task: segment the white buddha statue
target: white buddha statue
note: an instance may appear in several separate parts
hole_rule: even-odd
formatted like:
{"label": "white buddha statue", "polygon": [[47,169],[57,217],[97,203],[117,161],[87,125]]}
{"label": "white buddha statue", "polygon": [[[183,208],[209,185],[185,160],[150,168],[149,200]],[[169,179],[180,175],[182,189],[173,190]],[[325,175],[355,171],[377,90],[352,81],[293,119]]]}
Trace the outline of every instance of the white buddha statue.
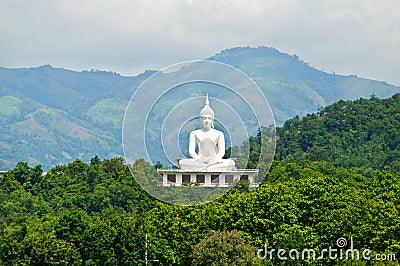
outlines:
{"label": "white buddha statue", "polygon": [[[184,170],[235,170],[235,162],[231,159],[222,159],[225,153],[225,142],[223,133],[213,128],[214,126],[214,112],[209,105],[208,95],[207,95],[204,108],[201,110],[200,115],[202,127],[201,129],[195,130],[190,133],[189,146],[189,153],[192,158],[190,159],[183,159],[179,160],[179,167]],[[196,144],[198,147],[198,153],[196,153]]]}

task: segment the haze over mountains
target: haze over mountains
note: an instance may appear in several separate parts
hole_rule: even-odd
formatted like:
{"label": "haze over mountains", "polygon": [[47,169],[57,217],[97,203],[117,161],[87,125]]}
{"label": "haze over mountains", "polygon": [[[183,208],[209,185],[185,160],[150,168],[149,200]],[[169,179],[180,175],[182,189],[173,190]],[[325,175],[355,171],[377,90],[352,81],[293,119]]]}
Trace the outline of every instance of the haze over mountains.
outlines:
{"label": "haze over mountains", "polygon": [[[103,158],[122,156],[121,137],[121,129],[125,108],[135,89],[155,71],[146,71],[138,76],[126,77],[116,73],[93,70],[78,72],[64,69],[54,68],[49,65],[39,67],[15,69],[0,68],[0,169],[6,170],[14,167],[18,161],[26,161],[32,164],[41,164],[46,169],[57,164],[63,164],[78,158],[87,161],[96,154]],[[322,106],[326,106],[342,99],[369,98],[372,94],[384,99],[400,91],[400,87],[381,82],[358,77],[354,75],[346,76],[323,72],[312,67],[295,55],[284,54],[273,48],[264,47],[254,48],[245,47],[224,50],[208,59],[230,64],[243,71],[256,81],[271,106],[277,125],[282,125],[284,121],[297,115],[301,116],[316,111]]]}

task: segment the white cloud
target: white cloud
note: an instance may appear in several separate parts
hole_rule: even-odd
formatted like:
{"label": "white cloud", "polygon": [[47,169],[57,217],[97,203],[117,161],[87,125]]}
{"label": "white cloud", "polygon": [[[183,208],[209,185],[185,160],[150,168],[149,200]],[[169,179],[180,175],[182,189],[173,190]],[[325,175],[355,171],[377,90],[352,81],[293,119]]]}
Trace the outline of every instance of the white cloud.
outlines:
{"label": "white cloud", "polygon": [[396,0],[319,1],[315,0],[268,0],[238,1],[218,0],[214,1],[178,0],[174,1],[116,0],[111,1],[101,0],[43,0],[37,1],[3,0],[0,5],[0,32],[2,39],[0,46],[0,64],[7,67],[41,65],[49,63],[56,66],[74,69],[88,69],[95,68],[115,71],[125,74],[133,74],[150,68],[159,69],[181,61],[206,58],[226,48],[237,46],[272,46],[281,51],[299,55],[302,59],[317,67],[343,74],[352,74],[387,81],[400,85],[400,49],[400,13],[400,3]]}

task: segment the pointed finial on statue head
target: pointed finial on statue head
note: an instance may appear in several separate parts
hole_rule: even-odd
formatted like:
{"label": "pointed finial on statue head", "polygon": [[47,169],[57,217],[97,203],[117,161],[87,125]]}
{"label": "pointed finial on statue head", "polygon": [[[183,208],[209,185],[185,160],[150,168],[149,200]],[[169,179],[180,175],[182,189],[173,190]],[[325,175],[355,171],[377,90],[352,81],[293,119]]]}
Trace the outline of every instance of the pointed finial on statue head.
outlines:
{"label": "pointed finial on statue head", "polygon": [[200,113],[200,116],[209,116],[213,118],[214,118],[214,112],[209,105],[209,101],[208,94],[207,92],[205,103],[205,106],[203,108]]}

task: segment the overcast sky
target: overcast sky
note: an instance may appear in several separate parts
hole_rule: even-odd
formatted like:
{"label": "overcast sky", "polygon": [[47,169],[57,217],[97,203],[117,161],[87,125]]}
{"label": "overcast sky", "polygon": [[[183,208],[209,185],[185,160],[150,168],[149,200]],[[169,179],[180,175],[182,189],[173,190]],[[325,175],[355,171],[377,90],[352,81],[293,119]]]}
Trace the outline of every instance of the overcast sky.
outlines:
{"label": "overcast sky", "polygon": [[296,54],[311,65],[327,72],[334,71],[338,74],[348,75],[352,74],[400,85],[400,0],[333,0],[329,1],[313,0],[215,0],[211,1],[169,0],[161,1],[135,0],[0,0],[0,67],[28,67],[49,64],[54,66],[76,70],[98,69],[117,72],[126,75],[135,75],[147,69],[160,69],[182,61],[207,58],[227,48],[242,46],[269,46],[289,54]]}

